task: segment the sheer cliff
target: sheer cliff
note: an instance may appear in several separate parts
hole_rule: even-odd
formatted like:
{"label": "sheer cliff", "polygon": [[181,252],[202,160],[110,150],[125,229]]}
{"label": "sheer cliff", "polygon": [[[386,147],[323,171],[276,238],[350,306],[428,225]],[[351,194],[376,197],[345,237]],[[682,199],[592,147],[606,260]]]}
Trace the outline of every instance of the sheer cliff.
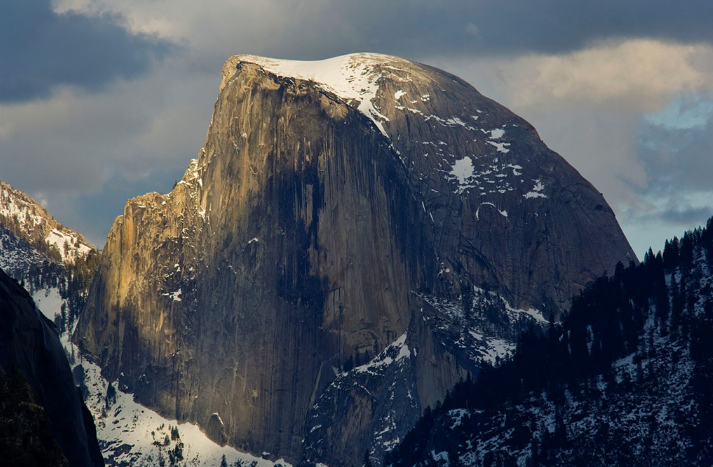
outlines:
{"label": "sheer cliff", "polygon": [[[136,395],[137,400],[179,420],[199,423],[213,439],[253,452],[332,463],[360,462],[367,449],[377,456],[414,423],[423,407],[434,403],[468,371],[476,371],[480,361],[508,352],[518,328],[568,308],[571,296],[597,275],[635,257],[602,196],[558,155],[547,148],[529,124],[456,77],[431,67],[385,55],[357,54],[316,62],[280,61],[251,56],[234,56],[226,64],[205,146],[171,194],[152,193],[130,200],[111,230],[74,340],[102,365],[105,375]],[[359,382],[369,373],[369,389]]]}

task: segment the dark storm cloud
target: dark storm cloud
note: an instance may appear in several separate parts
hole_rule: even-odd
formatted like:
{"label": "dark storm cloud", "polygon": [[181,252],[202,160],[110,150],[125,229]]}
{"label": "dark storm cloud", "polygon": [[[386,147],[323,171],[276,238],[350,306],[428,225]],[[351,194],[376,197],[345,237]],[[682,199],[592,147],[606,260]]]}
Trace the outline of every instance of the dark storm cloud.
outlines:
{"label": "dark storm cloud", "polygon": [[0,102],[15,103],[49,96],[58,86],[69,85],[92,91],[100,90],[107,84],[118,78],[134,78],[147,72],[155,60],[163,57],[176,48],[172,43],[151,36],[131,33],[122,25],[122,19],[115,15],[86,16],[72,12],[57,14],[52,9],[51,0],[32,0],[14,1],[0,1]]}
{"label": "dark storm cloud", "polygon": [[[366,49],[412,57],[438,55],[473,55],[518,54],[531,52],[564,53],[579,49],[599,40],[637,38],[653,38],[678,42],[713,42],[713,2],[696,0],[675,4],[669,0],[603,0],[592,2],[565,0],[458,0],[443,2],[420,0],[369,0],[357,2],[330,2],[326,5],[300,6],[309,13],[295,12],[306,22],[315,22],[308,28],[291,25],[282,31],[296,39],[281,45],[290,44],[296,55],[304,55],[306,49],[316,56],[303,58],[312,59],[342,52],[345,48],[352,51]],[[330,41],[323,41],[326,34]]]}

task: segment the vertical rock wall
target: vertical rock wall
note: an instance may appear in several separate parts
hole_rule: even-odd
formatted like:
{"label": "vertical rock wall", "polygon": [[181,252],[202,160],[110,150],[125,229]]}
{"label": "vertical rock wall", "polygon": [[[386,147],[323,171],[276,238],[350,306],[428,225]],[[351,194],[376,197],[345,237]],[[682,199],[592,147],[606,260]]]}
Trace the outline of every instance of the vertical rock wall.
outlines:
{"label": "vertical rock wall", "polygon": [[[103,366],[106,375],[134,393],[139,401],[181,421],[197,422],[216,440],[255,453],[267,452],[296,461],[306,455],[314,460],[341,458],[357,464],[374,441],[376,426],[400,410],[395,433],[408,429],[425,405],[441,398],[447,389],[476,363],[461,356],[421,316],[423,293],[458,301],[462,291],[483,286],[501,295],[517,306],[558,314],[586,281],[632,253],[602,196],[557,155],[547,149],[530,125],[451,75],[389,56],[366,67],[378,91],[370,102],[378,115],[364,111],[364,104],[336,95],[330,87],[296,77],[277,74],[249,60],[234,57],[227,63],[205,146],[171,194],[152,193],[130,200],[110,232],[88,304],[73,338]],[[358,360],[385,359],[387,350],[400,355],[398,368],[371,380],[370,394],[344,399],[337,385],[346,380],[342,369]],[[331,445],[325,448],[302,447],[317,419],[325,420]],[[413,398],[413,404],[391,403],[392,385]],[[391,345],[406,334],[404,345],[421,350],[407,355]],[[320,400],[335,408],[328,413],[318,410]]]}

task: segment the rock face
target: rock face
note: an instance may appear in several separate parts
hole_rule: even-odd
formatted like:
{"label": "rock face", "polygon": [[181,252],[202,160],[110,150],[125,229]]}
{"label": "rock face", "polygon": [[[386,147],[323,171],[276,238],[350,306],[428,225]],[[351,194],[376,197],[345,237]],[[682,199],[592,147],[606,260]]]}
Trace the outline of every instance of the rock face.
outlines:
{"label": "rock face", "polygon": [[[79,390],[74,384],[69,365],[53,324],[42,316],[25,290],[0,270],[0,366],[6,374],[18,368],[34,390],[40,405],[44,408],[53,435],[71,467],[104,466],[97,440],[94,424],[90,414],[84,405]],[[46,447],[51,451],[52,445]]]}
{"label": "rock face", "polygon": [[[137,400],[181,421],[197,422],[220,442],[297,461],[303,459],[359,464],[368,449],[377,458],[390,442],[377,439],[376,428],[387,423],[392,438],[406,431],[427,404],[432,404],[499,344],[492,335],[468,338],[482,349],[464,349],[464,342],[448,340],[435,324],[459,318],[505,334],[511,322],[480,310],[478,295],[499,297],[502,310],[525,320],[543,320],[542,313],[558,315],[588,280],[635,257],[602,196],[559,156],[547,148],[529,124],[460,80],[435,68],[384,55],[358,54],[317,62],[278,61],[252,56],[233,56],[223,68],[223,80],[204,148],[171,194],[152,193],[130,200],[111,228],[86,309],[73,339],[100,362],[107,376],[135,393]],[[362,391],[350,389],[375,365],[384,371]],[[322,448],[304,437],[325,429]],[[351,407],[343,404],[344,383],[349,385]],[[388,402],[399,395],[411,396],[413,402]]]}

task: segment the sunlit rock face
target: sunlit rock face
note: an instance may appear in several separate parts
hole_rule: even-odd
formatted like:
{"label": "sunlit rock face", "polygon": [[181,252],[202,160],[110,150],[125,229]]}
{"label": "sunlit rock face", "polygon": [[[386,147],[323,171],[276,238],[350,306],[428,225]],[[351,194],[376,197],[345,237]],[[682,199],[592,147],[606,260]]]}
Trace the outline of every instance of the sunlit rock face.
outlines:
{"label": "sunlit rock face", "polygon": [[[635,258],[610,209],[600,194],[558,155],[547,148],[529,124],[456,77],[436,69],[392,56],[357,54],[316,62],[289,62],[244,55],[230,58],[225,67],[205,146],[169,195],[153,193],[130,200],[110,231],[89,301],[73,339],[100,362],[106,375],[135,393],[137,400],[179,420],[196,422],[218,441],[268,456],[357,464],[369,450],[376,460],[409,427],[427,404],[434,404],[466,371],[475,371],[482,360],[510,350],[519,327],[559,313],[591,278]],[[369,370],[368,388],[357,388]]]}

